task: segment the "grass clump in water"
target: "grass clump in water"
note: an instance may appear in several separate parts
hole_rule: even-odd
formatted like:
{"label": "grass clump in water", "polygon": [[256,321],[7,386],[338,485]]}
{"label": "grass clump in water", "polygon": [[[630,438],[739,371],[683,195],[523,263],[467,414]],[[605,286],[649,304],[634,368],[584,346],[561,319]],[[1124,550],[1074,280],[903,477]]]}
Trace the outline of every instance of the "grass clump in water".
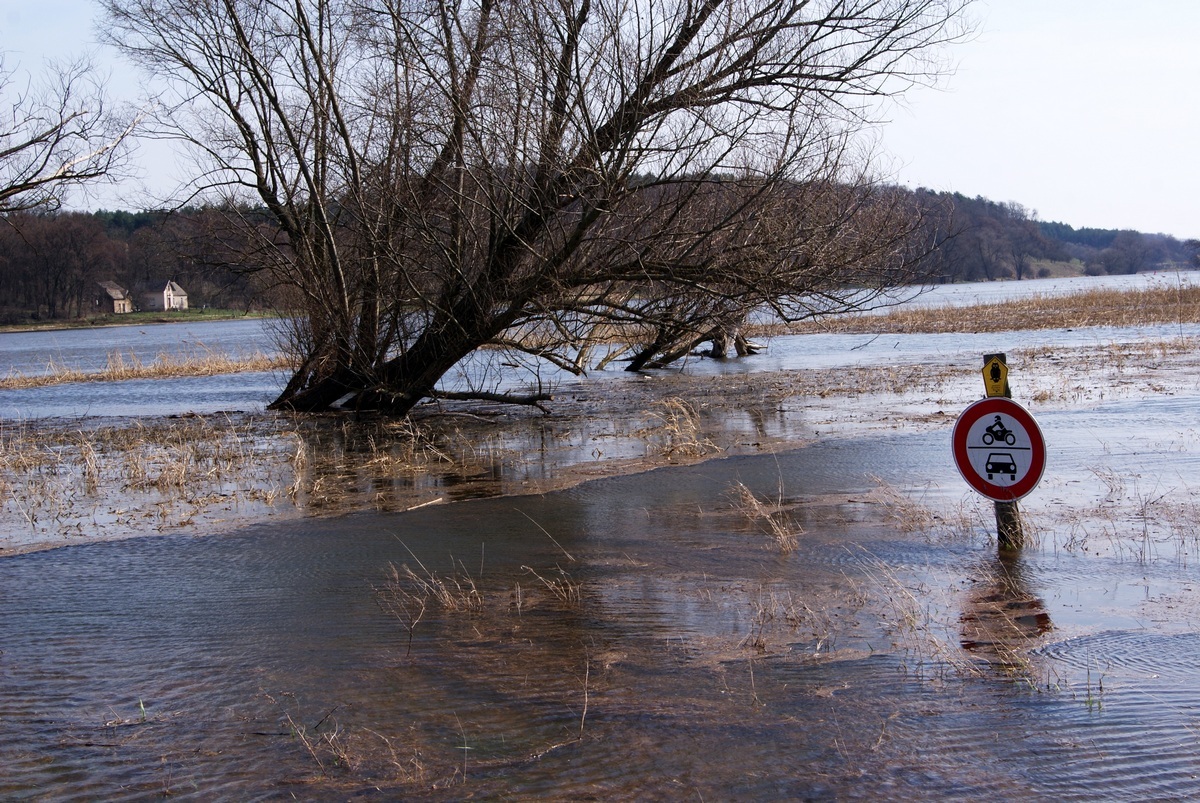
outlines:
{"label": "grass clump in water", "polygon": [[740,480],[734,484],[730,491],[734,506],[745,518],[770,537],[782,553],[786,554],[796,550],[799,535],[803,534],[803,529],[791,519],[783,508],[782,498],[772,502],[764,502]]}

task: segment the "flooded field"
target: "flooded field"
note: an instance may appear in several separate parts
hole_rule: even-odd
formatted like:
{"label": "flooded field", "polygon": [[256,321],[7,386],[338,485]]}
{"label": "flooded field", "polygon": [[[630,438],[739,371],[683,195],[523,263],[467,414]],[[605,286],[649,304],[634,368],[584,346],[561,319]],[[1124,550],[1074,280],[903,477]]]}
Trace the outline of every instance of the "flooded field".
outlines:
{"label": "flooded field", "polygon": [[[1173,330],[1046,332],[983,341],[919,339],[880,341],[801,338],[774,346],[766,360],[691,365],[692,378],[604,379],[599,390],[576,389],[559,413],[476,420],[494,439],[466,472],[456,454],[421,471],[382,463],[344,476],[351,513],[307,509],[321,452],[350,454],[347,444],[287,427],[245,430],[240,449],[268,449],[271,438],[309,443],[304,461],[281,457],[279,487],[302,478],[298,499],[261,500],[221,514],[219,526],[143,527],[160,535],[98,542],[112,510],[81,490],[69,546],[0,557],[0,800],[234,799],[887,799],[1161,800],[1193,797],[1200,786],[1200,626],[1195,564],[1200,542],[1197,333]],[[997,551],[992,505],[970,493],[950,462],[949,430],[957,413],[981,393],[980,354],[1009,350],[1014,394],[1036,414],[1050,452],[1044,481],[1021,505],[1030,541],[1016,554]],[[0,543],[20,546],[32,537],[9,488]],[[695,415],[639,404],[651,396],[686,400]],[[589,474],[615,473],[611,460],[658,469],[585,481]],[[617,407],[629,421],[604,420],[600,412]]]}
{"label": "flooded field", "polygon": [[[1018,555],[998,557],[985,506],[965,497],[944,466],[943,432],[836,440],[773,456],[734,458],[598,481],[544,496],[478,500],[390,515],[364,514],[253,527],[221,537],[139,539],[39,552],[0,561],[0,758],[6,767],[0,797],[46,799],[369,797],[547,797],[969,799],[1000,792],[1028,799],[1159,799],[1189,795],[1200,772],[1196,729],[1198,634],[1191,554],[1200,535],[1191,509],[1168,531],[1153,506],[1191,505],[1180,477],[1197,475],[1194,450],[1177,453],[1171,503],[1147,479],[1145,521],[1121,521],[1119,499],[1097,497],[1086,476],[1132,469],[1120,455],[1097,456],[1092,470],[1062,469],[1028,508],[1038,541]],[[749,513],[733,492],[739,483],[760,499],[767,512]],[[1054,440],[1068,416],[1048,416],[1043,426]],[[1122,416],[1098,411],[1089,430]]]}

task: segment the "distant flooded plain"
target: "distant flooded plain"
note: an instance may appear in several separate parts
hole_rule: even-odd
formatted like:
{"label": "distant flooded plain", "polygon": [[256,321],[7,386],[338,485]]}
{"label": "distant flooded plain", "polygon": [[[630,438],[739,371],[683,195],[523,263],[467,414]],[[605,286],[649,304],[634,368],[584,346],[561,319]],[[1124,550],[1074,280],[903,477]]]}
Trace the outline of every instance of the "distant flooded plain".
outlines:
{"label": "distant flooded plain", "polygon": [[[1030,542],[1016,554],[997,551],[991,505],[970,493],[950,461],[949,429],[957,412],[981,394],[980,354],[1041,347],[1073,355],[1073,337],[1105,342],[1196,337],[1177,328],[1170,332],[1042,332],[927,346],[937,359],[968,359],[970,371],[933,392],[829,400],[795,398],[781,411],[796,447],[596,480],[552,493],[477,499],[408,510],[260,523],[205,537],[179,534],[66,547],[0,559],[0,796],[29,800],[497,798],[781,799],[1171,799],[1195,796],[1200,788],[1200,626],[1195,563],[1200,537],[1197,377],[1147,358],[1124,388],[1107,373],[1058,385],[1051,358],[1015,362],[1014,392],[1037,416],[1049,448],[1043,483],[1021,503]],[[773,347],[769,355],[861,366],[872,348],[829,338]],[[897,362],[920,353],[920,341],[889,338]]]}

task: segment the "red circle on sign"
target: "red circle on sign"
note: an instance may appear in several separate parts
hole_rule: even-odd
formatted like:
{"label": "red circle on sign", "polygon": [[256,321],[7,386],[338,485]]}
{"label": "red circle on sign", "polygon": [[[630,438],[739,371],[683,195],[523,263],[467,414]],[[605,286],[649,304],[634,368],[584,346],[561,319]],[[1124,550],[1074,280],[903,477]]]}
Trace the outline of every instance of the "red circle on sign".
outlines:
{"label": "red circle on sign", "polygon": [[[1040,430],[1030,413],[1009,398],[995,397],[977,401],[964,410],[955,423],[952,437],[953,453],[956,465],[961,475],[974,490],[994,501],[1014,501],[1026,495],[1038,484],[1044,471],[1046,459],[1045,443]],[[1008,416],[1021,431],[1012,435],[1012,440],[998,443],[989,431],[992,441],[982,440],[977,444],[969,443],[969,437],[976,423],[988,416]],[[1008,486],[992,482],[971,460],[971,450],[987,450],[987,454],[1001,461],[1010,461],[1014,482]],[[1018,469],[1011,455],[1011,445],[1019,441],[1022,445],[1014,448],[1029,452],[1028,468],[1016,479]],[[1009,473],[1006,467],[1002,473]]]}

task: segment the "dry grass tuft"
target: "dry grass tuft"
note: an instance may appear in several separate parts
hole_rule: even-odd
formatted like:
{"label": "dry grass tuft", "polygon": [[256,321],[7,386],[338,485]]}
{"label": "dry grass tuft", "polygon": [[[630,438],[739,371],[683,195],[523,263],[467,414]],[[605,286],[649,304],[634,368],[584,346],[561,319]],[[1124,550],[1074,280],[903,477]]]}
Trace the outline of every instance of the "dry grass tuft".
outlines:
{"label": "dry grass tuft", "polygon": [[744,484],[739,481],[732,486],[730,492],[735,508],[739,511],[760,530],[769,535],[783,553],[790,553],[796,549],[799,535],[803,534],[803,529],[795,523],[782,507],[782,498],[773,503],[763,502]]}
{"label": "dry grass tuft", "polygon": [[414,556],[412,556],[420,571],[415,571],[407,563],[399,568],[390,564],[390,577],[381,589],[376,589],[376,598],[383,609],[394,616],[405,628],[408,638],[408,652],[411,653],[416,628],[424,619],[432,607],[453,614],[476,615],[484,610],[484,599],[473,578],[462,568],[446,576],[435,575]]}
{"label": "dry grass tuft", "polygon": [[394,596],[422,601],[422,608],[433,604],[447,612],[471,614],[481,612],[484,601],[475,581],[465,570],[461,569],[445,576],[436,575],[427,569],[420,561],[416,561],[421,573],[416,572],[406,563],[398,570],[393,564],[388,588]]}
{"label": "dry grass tuft", "polygon": [[549,579],[528,566],[522,566],[523,570],[531,574],[543,584],[552,597],[562,604],[569,607],[576,607],[583,601],[583,585],[576,581],[563,569],[557,568],[558,578]]}
{"label": "dry grass tuft", "polygon": [[749,632],[739,644],[739,648],[749,648],[761,653],[769,652],[775,632],[781,626],[786,629],[788,643],[805,630],[812,637],[805,649],[807,656],[814,659],[833,649],[836,636],[834,612],[824,609],[817,611],[790,590],[780,591],[760,587],[751,602],[753,615]]}
{"label": "dry grass tuft", "polygon": [[981,532],[989,532],[995,525],[981,517],[981,505],[986,505],[973,498],[950,511],[936,509],[875,475],[867,475],[876,486],[869,494],[870,501],[884,509],[884,518],[896,527],[902,533],[919,535],[928,540],[940,539],[951,540],[970,538]]}
{"label": "dry grass tuft", "polygon": [[700,457],[719,451],[719,447],[710,439],[704,435],[698,412],[692,404],[678,397],[670,397],[661,400],[649,415],[652,420],[657,421],[657,425],[640,431],[638,435],[645,438],[658,440],[660,453],[666,457],[680,456],[689,457]]}
{"label": "dry grass tuft", "polygon": [[942,612],[954,610],[954,606],[937,599],[931,588],[902,575],[875,555],[861,547],[851,553],[856,556],[860,572],[875,588],[874,598],[879,599],[883,606],[882,614],[897,647],[906,653],[905,669],[919,677],[931,671],[936,676],[943,676],[947,673],[963,677],[979,676],[981,667],[960,648],[952,625],[942,619]]}

